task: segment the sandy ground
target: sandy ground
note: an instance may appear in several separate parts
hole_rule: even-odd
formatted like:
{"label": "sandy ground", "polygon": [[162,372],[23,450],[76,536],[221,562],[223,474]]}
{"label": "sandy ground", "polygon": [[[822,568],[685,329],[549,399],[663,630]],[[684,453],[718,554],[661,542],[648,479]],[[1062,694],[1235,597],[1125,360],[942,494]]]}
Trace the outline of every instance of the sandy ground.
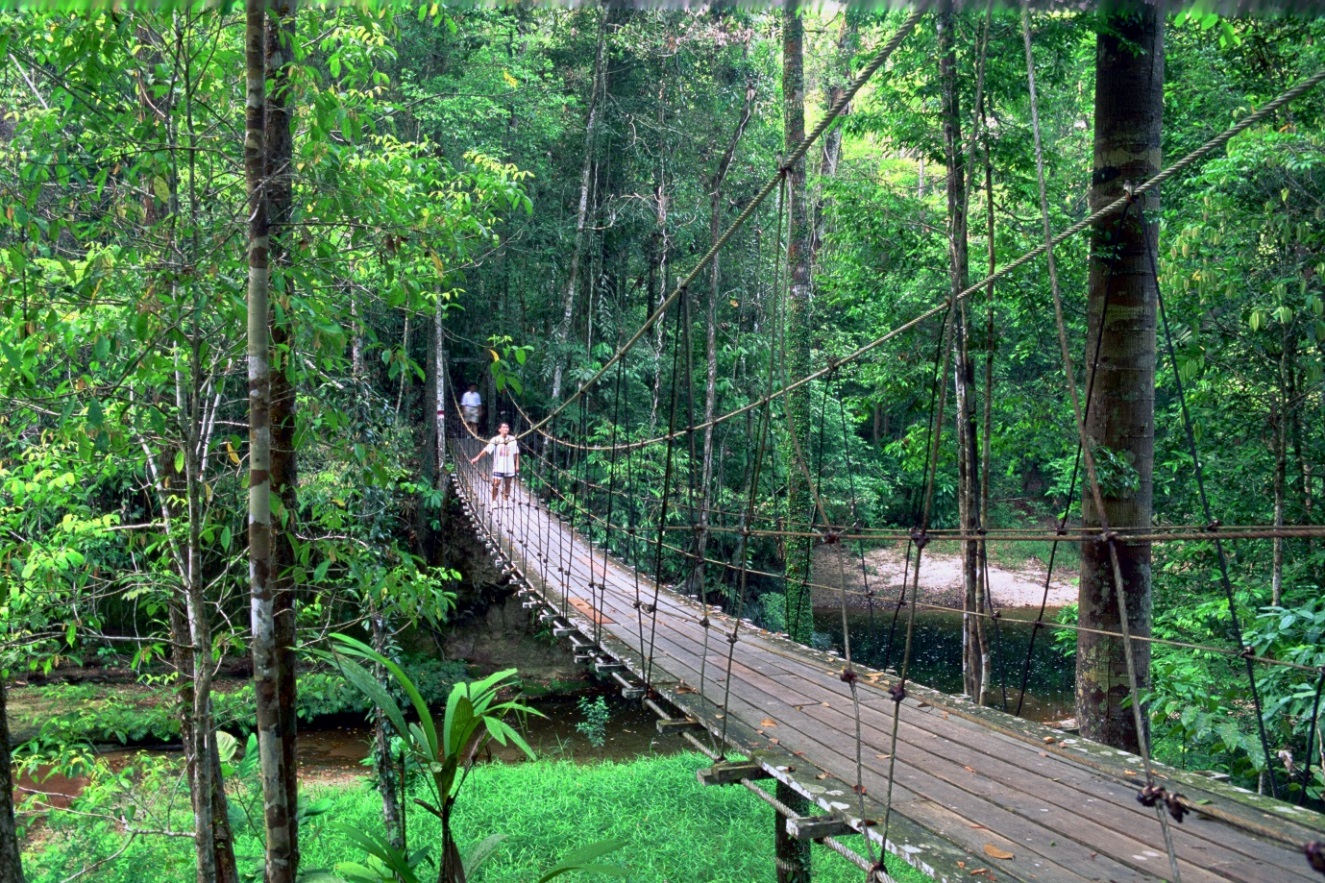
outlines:
{"label": "sandy ground", "polygon": [[[867,551],[863,570],[861,558],[848,547],[840,545],[819,546],[816,551],[813,582],[819,586],[838,586],[845,582],[848,593],[849,604],[862,607],[866,602],[863,592],[873,590],[876,599],[895,602],[909,576],[906,571],[905,545],[897,545]],[[919,596],[924,603],[961,608],[964,595],[960,557],[954,549],[941,548],[943,544],[935,543],[925,549],[920,563]],[[1046,567],[1036,559],[1030,559],[1015,569],[989,563],[989,582],[992,602],[997,609],[1038,607],[1045,596]],[[1077,574],[1057,567],[1048,590],[1047,605],[1059,607],[1077,600]],[[815,589],[815,606],[837,606],[840,602],[837,592],[832,589]]]}

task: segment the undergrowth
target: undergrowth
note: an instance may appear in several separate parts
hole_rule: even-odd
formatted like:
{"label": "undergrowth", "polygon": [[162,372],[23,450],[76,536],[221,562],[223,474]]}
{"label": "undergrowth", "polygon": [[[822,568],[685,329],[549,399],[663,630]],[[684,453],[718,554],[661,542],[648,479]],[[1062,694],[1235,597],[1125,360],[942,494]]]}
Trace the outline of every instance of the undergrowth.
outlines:
{"label": "undergrowth", "polygon": [[[475,883],[525,883],[549,868],[574,847],[609,838],[623,838],[628,844],[606,860],[628,867],[632,883],[745,883],[774,880],[771,809],[741,788],[705,788],[696,783],[695,770],[708,762],[695,754],[581,765],[565,761],[486,765],[476,768],[454,814],[462,851],[494,832],[508,837],[473,879]],[[123,853],[80,878],[98,883],[137,883],[142,880],[191,879],[193,854],[186,839],[143,835],[128,843],[115,822],[56,814],[42,833],[41,846],[25,857],[29,883],[56,883],[123,849]],[[321,812],[301,826],[302,867],[306,872],[361,858],[342,830],[381,831],[380,799],[365,783],[356,787],[311,787],[309,796]],[[812,859],[816,883],[857,883],[864,873],[817,844]],[[241,826],[235,834],[243,871],[260,873],[261,846],[253,827]],[[411,848],[435,842],[437,823],[420,811],[410,814]],[[914,883],[929,879],[891,857],[887,866],[897,880]],[[177,809],[171,824],[177,831],[187,827],[188,817]],[[106,805],[76,809],[114,814]],[[160,807],[151,814],[154,826],[165,820]]]}

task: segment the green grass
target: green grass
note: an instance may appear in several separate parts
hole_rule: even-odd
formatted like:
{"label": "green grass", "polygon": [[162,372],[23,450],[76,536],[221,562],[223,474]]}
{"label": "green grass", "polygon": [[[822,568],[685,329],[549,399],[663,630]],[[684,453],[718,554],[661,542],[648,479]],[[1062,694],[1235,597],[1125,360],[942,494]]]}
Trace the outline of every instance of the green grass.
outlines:
{"label": "green grass", "polygon": [[[771,808],[741,787],[705,788],[696,783],[695,770],[708,762],[699,755],[677,755],[584,765],[563,761],[487,765],[477,768],[465,786],[455,814],[462,849],[498,831],[508,838],[474,879],[474,883],[528,883],[578,845],[619,837],[628,844],[610,858],[628,867],[632,883],[744,883],[774,880]],[[339,832],[345,826],[378,833],[382,826],[378,797],[365,785],[312,791],[309,798],[327,801],[326,812],[306,823],[301,837],[303,869],[332,868],[338,862],[360,859]],[[120,849],[124,839],[108,826],[83,819],[53,820],[41,851],[25,858],[30,883],[53,883]],[[181,839],[144,836],[136,839],[122,855],[81,879],[105,883],[192,879],[190,844]],[[858,883],[864,873],[824,848],[815,845],[812,859],[816,883]],[[434,841],[437,823],[420,810],[409,816],[411,847]],[[255,868],[261,845],[247,830],[236,838],[245,869]],[[915,883],[928,879],[892,858],[887,864],[897,880]],[[174,821],[177,827],[188,823],[183,815]],[[848,839],[858,848],[864,845],[857,837]],[[590,878],[574,874],[569,880]]]}

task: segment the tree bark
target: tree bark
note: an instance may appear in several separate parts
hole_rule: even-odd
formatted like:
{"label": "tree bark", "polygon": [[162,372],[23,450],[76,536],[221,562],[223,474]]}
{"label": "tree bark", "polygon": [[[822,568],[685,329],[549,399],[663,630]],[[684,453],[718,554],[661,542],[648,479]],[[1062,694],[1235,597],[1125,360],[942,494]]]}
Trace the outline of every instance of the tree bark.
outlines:
{"label": "tree bark", "polygon": [[[824,188],[836,175],[841,153],[842,126],[838,125],[831,128],[824,136],[818,173],[817,190],[812,211],[811,263],[816,266],[827,231],[827,223],[824,208]],[[825,93],[824,107],[826,112],[832,109],[845,93],[852,80],[851,62],[858,42],[858,30],[854,14],[849,6],[842,10],[834,56],[828,74],[830,80]],[[850,112],[848,107],[840,115],[844,117]]]}
{"label": "tree bark", "polygon": [[586,127],[575,235],[561,320],[556,333],[557,346],[551,394],[553,403],[560,400],[566,356],[565,348],[569,339],[579,281],[579,270],[583,255],[590,210],[590,195],[597,124],[601,108],[601,99],[605,89],[606,73],[604,61],[608,13],[605,8],[600,13],[594,68]]}
{"label": "tree bark", "polygon": [[[1092,232],[1087,342],[1088,354],[1100,340],[1098,365],[1088,365],[1094,400],[1087,415],[1086,441],[1093,463],[1106,462],[1108,470],[1099,490],[1103,510],[1097,505],[1091,480],[1083,489],[1082,510],[1084,527],[1143,528],[1151,524],[1154,433],[1154,388],[1157,290],[1147,254],[1158,246],[1159,192],[1139,195],[1146,223],[1134,209],[1120,226],[1117,216],[1100,221]],[[1113,12],[1097,37],[1094,164],[1090,201],[1093,210],[1122,195],[1126,185],[1145,180],[1160,170],[1164,59],[1164,20],[1152,5],[1137,4]],[[1078,636],[1076,705],[1083,737],[1135,752],[1145,734],[1137,732],[1132,710],[1123,706],[1131,693],[1118,598],[1121,593],[1132,635],[1143,639],[1151,633],[1151,547],[1149,542],[1115,542],[1122,585],[1116,587],[1108,542],[1082,543]],[[1149,687],[1150,643],[1141,639],[1132,643],[1138,691]]]}
{"label": "tree bark", "polygon": [[273,309],[270,314],[271,342],[271,492],[279,501],[278,518],[273,521],[272,546],[273,624],[277,662],[276,709],[280,747],[285,831],[281,836],[288,844],[291,878],[298,876],[299,852],[298,844],[297,717],[295,587],[293,576],[295,561],[294,540],[298,510],[297,491],[295,359],[292,258],[293,168],[293,127],[290,70],[295,56],[297,0],[271,0],[266,25],[266,67],[269,84],[265,123],[266,177],[270,231],[270,262],[276,271]]}
{"label": "tree bark", "polygon": [[0,883],[25,883],[18,844],[13,804],[12,760],[7,722],[6,684],[0,676]]}
{"label": "tree bark", "polygon": [[[954,297],[966,288],[969,276],[966,162],[961,133],[953,15],[945,12],[937,17],[940,74],[942,94],[948,224],[950,293]],[[958,494],[960,527],[969,536],[977,531],[980,521],[977,431],[973,401],[974,365],[970,357],[968,318],[964,302],[954,306],[953,356],[955,412],[958,446]],[[979,561],[979,543],[971,538],[962,543],[962,567],[964,591],[963,643],[963,690],[976,703],[983,702],[986,677],[984,662],[986,643]]]}
{"label": "tree bark", "polygon": [[250,437],[249,516],[250,604],[255,690],[266,831],[265,879],[270,883],[293,883],[295,878],[292,812],[285,789],[286,776],[278,693],[280,658],[276,633],[273,588],[271,477],[272,458],[270,337],[268,332],[270,291],[268,194],[266,190],[266,133],[265,0],[245,0],[246,124],[244,152],[246,180],[249,196],[249,220],[247,316],[247,346]]}
{"label": "tree bark", "polygon": [[[797,379],[809,373],[811,346],[810,232],[807,207],[805,162],[803,156],[787,169],[788,236],[787,257],[789,284],[785,314],[786,349],[784,370],[787,378]],[[809,385],[787,393],[784,406],[788,424],[788,441],[783,462],[787,464],[788,530],[805,531],[813,520],[813,504],[808,474],[799,464],[802,452],[808,449],[791,436],[807,434],[810,423]],[[804,114],[803,25],[796,0],[787,0],[784,6],[783,51],[784,155],[789,154],[805,139]],[[808,584],[812,543],[808,538],[789,540],[785,563],[786,623],[791,638],[808,644],[813,632],[811,600]]]}

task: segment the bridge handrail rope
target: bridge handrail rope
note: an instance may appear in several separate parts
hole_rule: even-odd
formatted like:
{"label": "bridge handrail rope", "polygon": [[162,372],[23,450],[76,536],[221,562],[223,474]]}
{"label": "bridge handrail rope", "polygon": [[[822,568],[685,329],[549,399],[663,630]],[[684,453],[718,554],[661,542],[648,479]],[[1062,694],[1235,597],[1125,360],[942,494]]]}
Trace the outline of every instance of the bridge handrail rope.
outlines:
{"label": "bridge handrail rope", "polygon": [[537,424],[530,428],[530,432],[540,429],[554,418],[588,389],[597,383],[608,369],[625,356],[701,273],[769,195],[785,178],[790,167],[805,155],[810,147],[832,126],[861,89],[909,35],[926,12],[922,9],[916,9],[887,43],[880,49],[811,133],[800,143],[782,163],[778,171],[762,188],[683,280],[676,286],[637,330],[589,379],[580,384],[574,393],[556,406]]}
{"label": "bridge handrail rope", "polygon": [[[1021,26],[1026,55],[1031,117],[1037,174],[1037,184],[1045,242],[1045,251],[1064,375],[1071,403],[1090,492],[1101,528],[1107,528],[1108,518],[1098,473],[1090,444],[1069,345],[1062,298],[1057,276],[1049,214],[1031,41],[1028,6],[1022,5]],[[1142,803],[1153,808],[1162,831],[1173,880],[1180,883],[1181,875],[1164,802],[1148,797],[1156,789],[1164,793],[1156,784],[1134,653],[1125,587],[1117,541],[1106,534],[1107,549],[1112,573],[1112,588],[1119,619],[1136,739],[1146,778],[1146,786],[1141,792]],[[1124,212],[1136,194],[1142,194],[1159,185],[1155,183],[1126,194],[1122,200]],[[1181,821],[1181,813],[1175,813],[1175,818]]]}
{"label": "bridge handrail rope", "polygon": [[[1223,646],[1161,637],[1134,635],[1133,641],[1202,652],[1230,658],[1243,657],[1260,664],[1292,670],[1317,673],[1320,668],[1287,660],[1261,656]],[[971,615],[1003,623],[1121,638],[1123,632],[1082,626],[1077,623],[1066,623],[1022,618],[1002,612],[996,614],[975,610]],[[731,571],[744,572],[750,576],[772,579],[782,578],[784,574],[741,566],[730,561],[705,556],[704,563]],[[603,523],[603,518],[573,497],[561,492],[551,481],[547,490],[578,513],[583,513],[591,521]],[[967,613],[963,608],[916,600],[914,604],[920,609],[938,612]],[[761,531],[744,531],[737,527],[722,527],[722,532],[768,537],[778,536],[777,532]],[[846,594],[872,600],[878,596],[878,592],[846,588]],[[806,585],[812,590],[836,591],[840,586],[810,581]],[[683,546],[664,543],[662,548],[683,557],[688,554]],[[938,531],[930,531],[925,536],[926,546],[938,539],[954,539],[949,535],[938,536]],[[872,538],[849,534],[836,535],[837,543]],[[796,535],[824,541],[825,534],[800,532]],[[690,531],[688,525],[673,525],[664,529],[668,531]],[[569,474],[544,460],[544,466],[565,475]],[[1121,539],[1137,538],[1121,531],[1116,531]],[[912,561],[908,559],[906,569],[908,587]],[[1098,531],[1084,537],[1098,539],[1101,535]],[[907,603],[901,600],[893,603],[900,609]],[[968,536],[975,539],[979,536],[962,534],[958,538]],[[908,538],[913,542],[917,539],[914,533]]]}
{"label": "bridge handrail rope", "polygon": [[[768,394],[769,398],[776,399],[806,384],[820,379],[833,369],[853,362],[882,345],[947,310],[950,302],[960,302],[1044,254],[1049,246],[1056,247],[1087,230],[1098,221],[1122,210],[1131,199],[1131,195],[1124,195],[1063,230],[1046,243],[1034,247],[967,288],[843,356],[833,358],[830,362],[786,386]],[[1325,81],[1325,69],[1321,69],[1227,129],[1193,150],[1173,164],[1132,189],[1133,193],[1140,193],[1162,185],[1238,135]],[[678,433],[690,432],[730,420],[765,404],[761,398],[707,421],[681,429]],[[622,447],[638,448],[666,441],[666,435],[625,443]],[[539,431],[551,418],[551,414],[527,431]],[[613,364],[625,351],[619,351],[599,372]],[[575,395],[579,394],[598,378],[586,382]],[[562,444],[576,445],[575,440],[561,439]],[[656,312],[647,322],[646,329],[656,320]],[[585,446],[602,451],[603,446]],[[555,413],[566,407],[564,402]]]}

